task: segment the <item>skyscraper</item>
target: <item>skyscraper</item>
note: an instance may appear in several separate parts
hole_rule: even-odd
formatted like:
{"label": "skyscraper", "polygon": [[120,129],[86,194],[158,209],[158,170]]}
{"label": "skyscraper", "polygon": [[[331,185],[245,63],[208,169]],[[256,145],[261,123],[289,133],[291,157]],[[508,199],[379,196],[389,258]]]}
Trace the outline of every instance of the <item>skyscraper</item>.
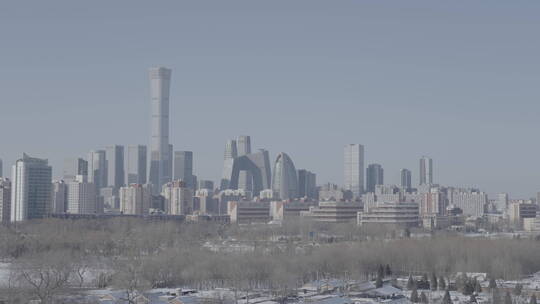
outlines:
{"label": "skyscraper", "polygon": [[93,183],[98,191],[99,193],[99,190],[108,186],[108,180],[107,182],[108,173],[106,155],[106,150],[91,150],[88,155],[88,181]]}
{"label": "skyscraper", "polygon": [[133,184],[123,187],[121,187],[119,191],[120,199],[120,210],[123,214],[142,215],[147,215],[151,204],[152,196],[152,185],[148,184],[144,185],[138,184]]}
{"label": "skyscraper", "polygon": [[[239,157],[244,155],[251,154],[251,143],[250,136],[239,136],[236,141],[237,151]],[[252,177],[248,171],[240,171],[238,189],[242,189],[246,191],[252,191]]]}
{"label": "skyscraper", "polygon": [[56,180],[52,182],[52,193],[51,212],[58,214],[65,213],[67,210],[67,202],[68,196],[67,198],[68,192],[67,185],[64,180]]}
{"label": "skyscraper", "polygon": [[298,194],[298,182],[297,173],[294,165],[291,159],[287,154],[282,152],[278,155],[274,164],[273,176],[272,181],[272,190],[276,192],[281,200],[286,200],[293,199],[297,198]]}
{"label": "skyscraper", "polygon": [[127,160],[127,176],[126,180],[128,184],[136,183],[137,184],[146,184],[147,180],[147,147],[144,145],[128,145]]}
{"label": "skyscraper", "polygon": [[412,175],[411,171],[407,169],[401,169],[400,173],[401,179],[401,187],[407,191],[410,191],[412,187],[412,180],[411,182]]}
{"label": "skyscraper", "polygon": [[1,158],[0,161],[0,177],[3,177],[3,163]]}
{"label": "skyscraper", "polygon": [[174,180],[180,180],[184,182],[186,187],[190,188],[190,189],[194,190],[196,185],[195,186],[193,172],[193,153],[190,151],[175,151],[174,156]]}
{"label": "skyscraper", "polygon": [[175,181],[165,184],[162,190],[162,195],[165,199],[165,213],[175,215],[191,214],[193,211],[193,198],[194,194],[193,190],[188,187],[183,181]]}
{"label": "skyscraper", "polygon": [[427,185],[433,184],[433,164],[432,159],[426,156],[423,156],[420,160],[420,175],[419,173],[420,181],[420,185],[429,184]]}
{"label": "skyscraper", "polygon": [[13,222],[24,221],[29,219],[42,218],[46,216],[49,211],[51,199],[52,168],[48,165],[48,161],[44,159],[33,158],[23,153],[23,158],[17,160],[12,169],[12,182],[11,213],[10,220]]}
{"label": "skyscraper", "polygon": [[10,221],[11,203],[11,182],[9,179],[0,177],[0,222],[4,223],[8,223]]}
{"label": "skyscraper", "polygon": [[299,191],[298,193],[298,197],[303,198],[305,197],[310,198],[316,198],[317,194],[316,185],[316,174],[304,169],[299,169],[297,173],[298,177],[298,187]]}
{"label": "skyscraper", "polygon": [[366,191],[369,192],[375,192],[375,189],[377,185],[383,185],[384,183],[384,172],[382,166],[379,164],[370,164],[366,170]]}
{"label": "skyscraper", "polygon": [[85,160],[81,158],[66,158],[64,161],[63,175],[63,179],[66,181],[70,181],[74,180],[77,175],[82,175],[87,176],[88,174],[88,162]]}
{"label": "skyscraper", "polygon": [[73,214],[93,214],[98,213],[97,202],[97,195],[95,185],[92,183],[88,183],[87,177],[82,175],[78,175],[75,180],[72,181],[67,184],[68,192],[67,208],[67,212]]}
{"label": "skyscraper", "polygon": [[149,68],[151,104],[151,143],[150,182],[153,186],[154,193],[158,193],[162,186],[171,180],[172,162],[171,148],[169,142],[169,98],[170,90],[171,70],[164,67]]}
{"label": "skyscraper", "polygon": [[106,155],[108,174],[107,173],[108,186],[113,188],[115,192],[121,187],[125,185],[124,155],[124,146],[118,145],[115,145],[106,147]]}
{"label": "skyscraper", "polygon": [[235,140],[228,140],[225,145],[224,158],[224,165],[222,179],[220,185],[220,190],[224,190],[229,188],[231,174],[233,167],[234,160],[238,155],[237,149],[237,145]]}
{"label": "skyscraper", "polygon": [[353,198],[358,198],[364,191],[364,146],[359,144],[349,144],[344,146],[344,186],[345,190],[350,190],[353,194]]}

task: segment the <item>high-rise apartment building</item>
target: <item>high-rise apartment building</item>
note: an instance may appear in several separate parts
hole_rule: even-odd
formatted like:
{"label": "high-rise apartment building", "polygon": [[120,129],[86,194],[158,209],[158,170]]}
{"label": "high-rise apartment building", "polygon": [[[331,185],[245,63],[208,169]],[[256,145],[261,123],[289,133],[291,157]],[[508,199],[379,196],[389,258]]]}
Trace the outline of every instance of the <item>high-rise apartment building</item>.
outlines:
{"label": "high-rise apartment building", "polygon": [[10,221],[11,205],[11,182],[9,179],[0,177],[0,222],[4,223],[8,223]]}
{"label": "high-rise apartment building", "polygon": [[121,187],[125,185],[125,180],[124,157],[124,146],[120,145],[114,145],[106,147],[106,159],[108,172],[107,176],[108,186],[113,188],[115,192]]}
{"label": "high-rise apartment building", "polygon": [[194,208],[193,203],[193,198],[194,194],[193,190],[188,187],[183,181],[173,181],[164,185],[162,191],[162,195],[165,199],[165,209],[166,213],[174,215],[182,215],[191,214]]}
{"label": "high-rise apartment building", "polygon": [[48,160],[44,159],[33,158],[23,153],[23,157],[16,162],[12,169],[12,188],[10,220],[15,222],[44,217],[48,214],[50,206],[51,198],[52,168],[48,164]]}
{"label": "high-rise apartment building", "polygon": [[147,147],[144,145],[129,145],[127,153],[127,174],[126,179],[128,185],[133,183],[140,184],[147,184]]}
{"label": "high-rise apartment building", "polygon": [[107,180],[108,176],[108,172],[106,154],[106,150],[93,150],[88,153],[88,181],[94,183],[95,187],[99,190],[108,186],[108,182]]}
{"label": "high-rise apartment building", "polygon": [[401,169],[400,173],[401,181],[401,187],[406,191],[410,191],[412,188],[412,174],[410,170],[406,169]]}
{"label": "high-rise apartment building", "polygon": [[366,170],[366,191],[369,192],[375,192],[375,189],[377,185],[383,185],[384,183],[384,172],[382,166],[379,164],[370,164]]}
{"label": "high-rise apartment building", "polygon": [[424,185],[426,184],[430,185],[433,184],[433,162],[431,158],[424,156],[420,159],[420,175],[419,173],[420,181],[420,185]]}
{"label": "high-rise apartment building", "polygon": [[66,158],[64,161],[63,175],[63,179],[66,181],[70,181],[74,180],[77,175],[82,175],[87,176],[88,174],[88,161],[85,160],[81,158]]}
{"label": "high-rise apartment building", "polygon": [[148,184],[144,185],[138,184],[132,184],[124,187],[121,187],[119,191],[120,199],[120,210],[123,214],[138,215],[148,215],[152,200],[152,185]]}
{"label": "high-rise apartment building", "polygon": [[193,174],[193,152],[189,151],[174,151],[174,180],[179,180],[183,181],[188,188],[195,189],[195,182]]}
{"label": "high-rise apartment building", "polygon": [[169,97],[170,93],[171,69],[163,67],[149,68],[151,104],[151,150],[150,173],[149,181],[153,186],[153,190],[155,194],[159,193],[162,186],[171,180],[172,174],[172,149],[169,142]]}
{"label": "high-rise apartment building", "polygon": [[89,183],[86,176],[78,175],[75,180],[68,183],[67,185],[68,193],[67,208],[67,212],[73,214],[94,214],[98,213],[97,195],[95,186],[93,183]]}
{"label": "high-rise apartment building", "polygon": [[67,185],[64,180],[56,180],[52,182],[52,193],[51,208],[51,212],[58,214],[65,213],[67,210],[68,190]]}
{"label": "high-rise apartment building", "polygon": [[354,198],[359,198],[364,191],[364,146],[359,144],[349,144],[344,146],[344,189],[352,192]]}

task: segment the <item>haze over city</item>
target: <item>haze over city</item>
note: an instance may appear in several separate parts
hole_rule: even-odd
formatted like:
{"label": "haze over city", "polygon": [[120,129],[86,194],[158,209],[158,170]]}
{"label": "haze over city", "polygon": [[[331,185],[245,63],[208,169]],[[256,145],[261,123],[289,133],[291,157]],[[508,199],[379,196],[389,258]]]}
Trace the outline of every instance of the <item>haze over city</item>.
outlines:
{"label": "haze over city", "polygon": [[194,172],[201,178],[218,182],[222,173],[225,140],[241,135],[250,135],[253,149],[266,148],[272,161],[282,151],[291,156],[297,168],[307,168],[316,173],[318,183],[343,183],[343,144],[360,143],[365,146],[366,164],[379,162],[385,169],[385,183],[399,184],[400,168],[412,169],[413,184],[418,184],[418,159],[425,154],[434,160],[434,181],[441,184],[476,187],[491,194],[508,191],[513,197],[532,198],[540,188],[540,165],[537,160],[538,98],[538,55],[540,44],[537,38],[539,3],[526,2],[517,7],[508,1],[438,3],[425,1],[390,2],[380,1],[342,1],[339,6],[327,1],[211,1],[169,2],[165,5],[139,1],[94,1],[86,7],[67,1],[34,2],[30,11],[22,0],[2,4],[0,12],[0,34],[2,38],[0,53],[0,120],[4,127],[0,155],[4,163],[4,175],[9,176],[9,167],[24,153],[50,160],[55,176],[60,178],[64,157],[86,156],[88,151],[114,144],[150,144],[150,98],[148,84],[148,67],[163,65],[172,69],[170,105],[171,142],[176,150],[191,150],[194,155]]}

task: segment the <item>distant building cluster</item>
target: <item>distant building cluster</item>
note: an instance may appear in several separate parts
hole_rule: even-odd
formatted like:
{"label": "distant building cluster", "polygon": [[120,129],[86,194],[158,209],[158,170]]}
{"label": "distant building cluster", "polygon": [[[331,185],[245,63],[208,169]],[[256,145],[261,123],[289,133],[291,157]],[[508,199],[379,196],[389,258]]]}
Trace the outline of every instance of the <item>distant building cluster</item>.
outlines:
{"label": "distant building cluster", "polygon": [[3,163],[0,159],[0,221],[8,223],[42,218],[52,215],[132,215],[141,216],[158,215],[169,216],[209,217],[239,223],[279,221],[294,217],[332,223],[356,221],[360,226],[381,225],[406,228],[421,227],[432,229],[461,229],[471,222],[492,224],[505,223],[517,229],[540,231],[539,198],[515,200],[503,193],[491,200],[486,193],[477,189],[442,186],[436,183],[433,159],[424,155],[419,160],[417,184],[413,182],[412,171],[406,168],[399,170],[400,185],[385,184],[383,165],[376,163],[365,164],[365,147],[360,144],[347,144],[343,146],[343,185],[329,183],[317,185],[317,175],[308,169],[297,169],[292,159],[287,153],[279,152],[274,160],[266,149],[252,150],[252,137],[244,135],[225,141],[222,176],[218,182],[199,178],[194,173],[194,153],[190,151],[175,151],[170,141],[169,114],[169,95],[172,71],[164,66],[149,69],[151,114],[150,150],[142,144],[124,146],[116,144],[89,151],[85,157],[65,158],[61,176],[53,180],[51,167],[46,159],[39,159],[25,154],[13,165],[10,179],[3,176]]}

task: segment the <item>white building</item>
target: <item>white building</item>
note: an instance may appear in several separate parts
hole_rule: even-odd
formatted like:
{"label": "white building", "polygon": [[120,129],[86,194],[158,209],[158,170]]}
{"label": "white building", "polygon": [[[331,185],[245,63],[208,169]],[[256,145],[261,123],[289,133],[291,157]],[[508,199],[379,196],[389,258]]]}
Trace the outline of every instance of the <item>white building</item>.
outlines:
{"label": "white building", "polygon": [[163,186],[162,190],[162,194],[165,199],[165,213],[173,215],[184,215],[191,214],[194,208],[193,203],[193,193],[192,189],[188,188],[186,184],[182,181],[175,181],[167,183]]}
{"label": "white building", "polygon": [[486,210],[488,203],[488,195],[483,192],[474,191],[470,190],[465,191],[459,190],[449,190],[447,195],[450,204],[461,209],[464,215],[468,216],[472,216],[479,217],[483,216]]}
{"label": "white building", "polygon": [[75,180],[68,183],[67,188],[68,195],[67,196],[67,212],[73,214],[92,214],[101,213],[101,208],[98,208],[97,192],[94,184],[88,182],[85,176],[78,175]]}
{"label": "white building", "polygon": [[152,186],[148,184],[143,185],[139,184],[132,184],[128,186],[121,187],[119,192],[120,196],[120,210],[123,214],[140,215],[148,215],[150,207],[152,198]]}
{"label": "white building", "polygon": [[419,205],[416,203],[381,202],[380,202],[369,208],[368,212],[358,212],[358,217],[357,221],[358,225],[384,225],[396,228],[416,227],[419,226]]}
{"label": "white building", "polygon": [[352,192],[354,198],[359,198],[362,193],[364,193],[364,146],[359,144],[349,144],[344,146],[344,189]]}
{"label": "white building", "polygon": [[23,153],[23,158],[19,159],[12,168],[12,188],[10,220],[13,222],[24,221],[29,219],[42,218],[49,213],[51,198],[52,168],[48,165],[48,161],[44,159],[33,158]]}

